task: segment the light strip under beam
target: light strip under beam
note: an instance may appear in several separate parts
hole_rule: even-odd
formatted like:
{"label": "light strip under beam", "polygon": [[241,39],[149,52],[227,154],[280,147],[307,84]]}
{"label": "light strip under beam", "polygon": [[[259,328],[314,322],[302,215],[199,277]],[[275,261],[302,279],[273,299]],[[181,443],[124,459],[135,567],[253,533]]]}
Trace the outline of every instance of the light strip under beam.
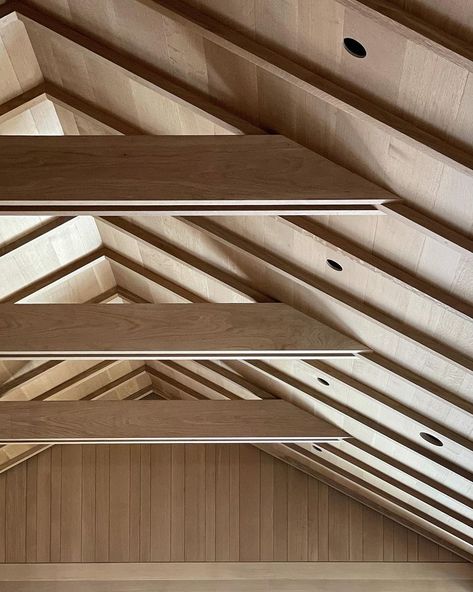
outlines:
{"label": "light strip under beam", "polygon": [[102,401],[0,402],[0,443],[51,443],[69,444],[86,443],[98,444],[137,443],[236,443],[329,442],[350,437],[346,432],[318,417],[314,416],[283,400],[253,401],[183,401],[166,400],[162,401]]}
{"label": "light strip under beam", "polygon": [[274,303],[242,304],[200,304],[193,304],[58,304],[0,304],[0,359],[201,359],[330,358],[350,357],[368,348],[285,304]]}

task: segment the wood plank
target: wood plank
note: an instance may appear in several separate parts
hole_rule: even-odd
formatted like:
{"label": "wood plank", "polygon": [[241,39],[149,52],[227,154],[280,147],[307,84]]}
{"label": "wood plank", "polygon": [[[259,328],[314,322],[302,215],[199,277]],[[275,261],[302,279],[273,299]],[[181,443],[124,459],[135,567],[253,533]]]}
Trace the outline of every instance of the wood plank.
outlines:
{"label": "wood plank", "polygon": [[473,564],[463,563],[437,563],[325,562],[213,562],[207,563],[181,562],[175,563],[156,562],[152,563],[114,563],[16,564],[9,563],[0,565],[0,582],[33,582],[37,583],[54,580],[58,582],[77,581],[91,582],[162,581],[189,581],[202,579],[215,582],[228,580],[247,579],[256,581],[279,580],[303,581],[309,579],[315,581],[365,581],[375,580],[379,582],[428,581],[432,587],[437,582],[457,580],[467,586],[473,579]]}
{"label": "wood plank", "polygon": [[16,306],[9,304],[0,306],[0,359],[42,358],[79,359],[105,358],[110,359],[155,359],[202,358],[207,359],[227,357],[235,358],[302,357],[330,357],[349,356],[367,349],[356,341],[283,304],[143,304],[139,306],[123,304],[104,306],[99,304],[63,305],[57,304]]}
{"label": "wood plank", "polygon": [[107,136],[56,136],[44,137],[32,136],[0,137],[0,206],[33,206],[37,214],[37,206],[57,205],[74,210],[77,206],[122,206],[139,213],[143,206],[162,207],[187,206],[198,215],[200,206],[295,205],[376,205],[395,199],[394,195],[286,138],[276,135],[244,136]]}
{"label": "wood plank", "polygon": [[33,442],[64,443],[157,443],[280,442],[331,441],[350,437],[342,430],[282,400],[255,401],[251,400],[229,401],[167,401],[160,401],[98,401],[4,402],[0,405],[0,442],[28,443]]}

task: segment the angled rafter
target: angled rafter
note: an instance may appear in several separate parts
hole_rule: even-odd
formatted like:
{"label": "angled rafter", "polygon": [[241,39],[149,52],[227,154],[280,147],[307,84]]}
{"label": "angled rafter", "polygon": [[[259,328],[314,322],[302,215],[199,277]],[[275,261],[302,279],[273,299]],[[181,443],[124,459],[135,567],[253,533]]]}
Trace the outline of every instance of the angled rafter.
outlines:
{"label": "angled rafter", "polygon": [[154,213],[154,208],[160,208],[163,214],[173,214],[187,210],[190,215],[201,215],[223,207],[224,213],[254,213],[253,206],[262,214],[276,214],[279,207],[290,212],[292,207],[310,212],[312,206],[372,206],[396,198],[388,192],[281,136],[272,135],[250,136],[107,136],[26,137],[0,137],[0,211],[26,213],[54,213],[57,206],[61,212],[74,214],[82,207],[87,214],[110,210],[111,215],[117,210],[132,213]]}
{"label": "angled rafter", "polygon": [[249,255],[288,279],[312,291],[323,294],[347,309],[353,311],[382,328],[396,334],[400,337],[412,342],[417,346],[436,354],[450,363],[468,370],[473,370],[473,361],[467,356],[460,352],[456,351],[419,331],[407,326],[392,316],[359,301],[350,294],[338,288],[319,278],[315,279],[312,274],[292,263],[286,261],[280,257],[234,233],[220,227],[211,220],[191,218],[180,218],[183,222],[204,232],[218,241],[242,253]]}
{"label": "angled rafter", "polygon": [[[345,478],[355,482],[363,488],[378,496],[382,493],[379,489],[341,469],[332,465],[324,459],[320,459],[320,455],[313,454],[302,448],[290,444],[286,446],[279,445],[277,449],[287,450],[287,454],[283,458],[287,463],[296,464],[290,460],[290,452],[303,456],[308,459],[312,465],[318,465],[328,469],[332,473],[338,474],[340,470]],[[191,390],[183,384],[160,373],[153,368],[149,368],[151,377],[158,380],[157,385],[158,391],[163,381],[178,389],[187,398],[205,399],[206,397]],[[449,508],[429,499],[425,496],[419,496],[413,489],[405,487],[402,483],[391,483],[407,493],[412,497],[430,505],[450,516],[452,513]],[[438,520],[432,519],[436,527],[469,544],[473,543],[468,537],[454,528],[446,527]],[[165,367],[169,366],[176,372],[188,376],[190,371],[173,363],[161,362]],[[407,504],[403,502],[403,508],[411,512],[422,520],[426,521],[427,514],[418,511]],[[353,491],[344,489],[344,493],[372,507],[373,501],[353,495]],[[275,447],[258,446],[268,453],[281,459]],[[340,490],[339,480],[327,482],[323,475],[317,474],[318,478],[335,488]],[[306,465],[300,466],[296,467],[312,475],[311,468]],[[337,454],[337,450],[327,444],[322,445],[325,450],[330,449],[330,453]],[[453,517],[461,522],[464,517],[453,511]],[[422,535],[432,539],[432,534],[418,529]],[[214,389],[221,396],[226,397],[221,391],[220,387],[214,385]],[[193,379],[202,384],[203,378],[194,374]],[[219,374],[218,366],[212,370]],[[383,513],[383,509],[376,507],[375,509]],[[391,516],[395,520],[399,520],[399,516]],[[382,479],[386,476],[375,475]],[[168,395],[162,393],[164,397]],[[389,481],[389,478],[384,480]]]}
{"label": "angled rafter", "polygon": [[323,358],[351,356],[366,349],[363,345],[333,330],[284,304],[164,304],[136,306],[130,305],[72,305],[38,304],[17,306],[6,304],[0,307],[0,358],[7,359],[110,359],[249,358]]}
{"label": "angled rafter", "polygon": [[[289,376],[287,380],[283,379],[282,382],[286,384],[290,383],[295,388],[302,388],[302,392],[311,396],[316,397],[319,402],[325,405],[329,409],[334,407],[345,416],[360,422],[362,425],[367,426],[386,437],[419,454],[426,457],[430,460],[436,462],[455,473],[460,473],[466,480],[471,477],[467,471],[463,471],[458,467],[452,463],[441,458],[439,459],[433,454],[414,443],[390,430],[386,429],[381,425],[341,404],[334,402],[328,397],[321,394],[297,381],[292,381]],[[159,373],[155,369],[150,367],[149,372],[152,378],[159,381],[158,386],[163,381],[175,388],[178,386],[175,382]],[[180,390],[185,393],[187,397],[196,397],[201,400],[203,396],[185,387]],[[222,368],[214,366],[212,362],[199,362],[220,375],[222,372]],[[281,379],[281,373],[270,373],[272,378]],[[164,364],[176,370],[177,366],[171,362],[165,362]],[[259,365],[256,369],[268,371],[268,367]],[[331,471],[337,472],[336,468],[331,465]],[[463,497],[459,501],[463,504]],[[449,508],[445,508],[447,515]],[[185,372],[189,377],[189,371]],[[378,496],[380,490],[376,490]],[[253,367],[255,364],[249,362]],[[228,372],[225,376],[229,377]],[[192,378],[196,379],[195,374]],[[219,394],[222,394],[219,388]]]}
{"label": "angled rafter", "polygon": [[30,243],[35,240],[44,236],[57,228],[61,227],[72,219],[68,217],[57,217],[50,220],[7,243],[0,246],[0,257],[11,254],[16,250]]}
{"label": "angled rafter", "polygon": [[417,277],[391,263],[383,258],[371,253],[343,236],[306,217],[291,216],[282,219],[293,228],[302,233],[308,235],[320,244],[337,251],[354,262],[360,264],[366,268],[406,288],[411,292],[425,298],[442,307],[452,310],[469,323],[473,317],[473,306],[457,298],[441,288]]}
{"label": "angled rafter", "polygon": [[255,41],[200,11],[179,0],[138,0],[143,4],[197,32],[208,40],[248,61],[256,66],[354,117],[368,122],[422,151],[468,175],[473,175],[473,158],[466,152],[427,132],[406,120],[374,104],[353,92],[349,91]]}
{"label": "angled rafter", "polygon": [[98,59],[110,63],[144,86],[181,105],[193,112],[214,123],[228,132],[239,134],[258,134],[262,133],[260,129],[226,110],[210,100],[204,95],[184,88],[161,74],[158,70],[138,61],[132,56],[116,50],[73,28],[40,10],[13,0],[2,8],[1,16],[15,14],[27,26],[38,27],[74,45],[82,47],[92,53]]}
{"label": "angled rafter", "polygon": [[[473,415],[473,407],[467,400],[446,391],[412,372],[400,367],[374,352],[359,354],[366,362],[389,372],[408,384],[412,384],[421,389],[429,395],[456,406],[466,412]],[[171,254],[178,262],[180,255],[186,256],[186,252],[179,253],[173,250],[168,251],[169,245],[163,244],[162,239],[153,234],[130,222],[116,218],[110,218],[105,221],[112,227],[120,230],[135,238],[144,244],[151,246],[157,246],[162,252]],[[191,302],[202,301],[201,296],[195,301],[193,293],[167,280],[164,286],[171,292]],[[145,277],[151,281],[156,281],[159,285],[159,277],[135,263],[130,266],[125,258],[121,256],[120,263],[125,267]],[[253,289],[239,281],[238,286],[238,293],[243,295],[252,296],[252,300],[259,301],[261,297],[267,298],[263,295],[255,294]],[[193,268],[207,274],[212,277],[205,262],[201,262],[197,257],[192,256],[192,260],[186,262]],[[219,281],[233,289],[232,282],[232,276],[220,271]],[[328,376],[332,376],[331,370],[327,371]],[[365,395],[367,390],[363,388],[363,392]]]}

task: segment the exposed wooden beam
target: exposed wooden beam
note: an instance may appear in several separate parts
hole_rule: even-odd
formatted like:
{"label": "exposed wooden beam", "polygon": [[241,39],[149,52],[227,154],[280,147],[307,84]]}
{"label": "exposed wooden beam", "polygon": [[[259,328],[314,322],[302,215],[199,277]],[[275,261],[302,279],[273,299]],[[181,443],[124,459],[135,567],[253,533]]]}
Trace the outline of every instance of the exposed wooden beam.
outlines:
{"label": "exposed wooden beam", "polygon": [[178,0],[138,0],[143,4],[189,28],[213,43],[248,61],[254,65],[331,105],[353,117],[364,120],[377,128],[406,143],[470,176],[473,176],[473,157],[468,153],[391,112],[317,74],[305,67],[285,57],[187,4]]}
{"label": "exposed wooden beam", "polygon": [[[395,432],[391,430],[386,431],[381,424],[375,424],[364,421],[363,416],[354,412],[355,416],[351,415],[350,409],[343,406],[340,407],[336,401],[331,406],[330,398],[316,391],[312,391],[318,399],[325,401],[328,407],[333,406],[338,410],[349,417],[354,417],[362,423],[369,426],[377,432],[391,439],[404,446],[410,447],[409,440],[400,436],[400,440]],[[347,377],[348,382],[343,383],[351,388],[354,384],[364,396],[371,397],[375,392],[375,399],[379,396],[391,406],[396,408],[396,401],[379,393],[377,393],[367,385],[364,385]],[[433,396],[437,397],[466,411],[471,413],[471,406],[468,406],[468,402],[461,399],[449,393],[441,393],[439,389],[433,389]],[[427,457],[431,461],[435,462],[454,472],[459,471],[457,467],[451,463],[415,444],[415,452]],[[378,365],[383,368],[389,362],[377,354],[371,352],[366,354],[362,353],[359,355],[374,365]],[[329,379],[344,377],[343,373],[327,367],[325,369]],[[173,293],[192,302],[192,293],[183,293],[183,289],[178,286],[178,289]],[[413,384],[417,385],[417,377],[413,372],[411,376],[402,375],[402,379]],[[136,273],[140,273],[139,265],[134,264],[130,269]],[[389,367],[391,372],[397,376],[396,371],[396,365],[392,364]],[[430,383],[426,380],[426,384],[422,384],[427,393],[431,394],[428,388]],[[149,277],[144,271],[140,274],[152,281],[158,279]],[[172,292],[175,288],[166,282],[166,288]],[[131,293],[129,295],[132,301],[136,301],[136,296]],[[453,433],[449,430],[449,435],[456,441]],[[127,267],[126,261],[122,259],[122,264]],[[422,425],[429,422],[426,417],[426,422],[420,421]],[[320,363],[317,363],[319,372],[321,368]],[[410,416],[407,409],[408,417]],[[369,358],[373,355],[373,359]]]}
{"label": "exposed wooden beam", "polygon": [[269,206],[258,210],[261,214],[274,212],[273,207],[303,206],[310,211],[310,204],[327,206],[375,205],[394,199],[394,195],[280,135],[252,136],[100,136],[0,137],[0,204],[8,208],[21,207],[21,213],[38,213],[38,205],[53,209],[56,205],[73,215],[78,207],[86,207],[85,214],[111,207],[110,215],[117,206],[126,211],[140,213],[148,208],[161,207],[164,213],[176,213],[175,206],[184,207],[195,215],[208,213],[199,211],[200,206],[209,206],[217,210],[221,206],[230,206],[251,213],[251,206]]}
{"label": "exposed wooden beam", "polygon": [[8,121],[27,110],[41,103],[47,99],[45,92],[45,85],[42,83],[19,94],[5,102],[0,104],[0,122]]}
{"label": "exposed wooden beam", "polygon": [[[304,449],[291,444],[274,446],[257,445],[262,450],[293,465],[307,473],[314,476],[322,481],[378,511],[386,514],[386,510],[374,504],[372,499],[366,498],[361,493],[356,493],[340,484],[337,478],[341,475],[345,481],[347,480],[356,483],[357,487],[366,490],[378,498],[383,493],[380,489],[340,468],[324,459],[320,459],[320,455],[311,453]],[[148,368],[153,379],[158,378],[156,385],[159,390],[162,380],[178,390],[187,398],[196,398],[200,400],[204,398],[202,394],[196,392],[168,377],[163,375],[152,368]],[[421,527],[407,523],[403,518],[388,512],[388,516],[427,537],[438,542],[439,538]],[[455,529],[443,529],[440,521],[433,519],[432,523],[442,531],[448,531],[453,537],[458,538],[471,545],[470,539]],[[166,362],[159,363],[166,367],[171,367],[173,371],[188,376],[188,371],[177,364]],[[313,473],[313,465],[322,467],[328,470],[329,474],[333,474],[337,480],[327,479],[326,473]],[[413,515],[425,521],[427,514],[412,508]],[[302,459],[310,460],[310,465],[301,465],[294,460],[294,454]],[[403,510],[410,511],[409,504],[402,502]],[[409,488],[409,492],[413,497],[417,498],[416,492]],[[203,379],[194,375],[193,379],[200,383]],[[322,444],[323,449],[327,450],[330,444]],[[218,376],[219,368],[211,368]],[[442,508],[449,512],[450,509],[438,504]],[[216,387],[216,392],[221,394],[220,388]],[[350,438],[347,442],[357,442]],[[168,398],[167,393],[162,393],[164,397]],[[457,550],[450,545],[446,545],[451,549]],[[330,452],[337,453],[331,447]],[[387,499],[394,499],[387,494]],[[436,506],[435,501],[432,507]]]}
{"label": "exposed wooden beam", "polygon": [[7,304],[0,306],[0,359],[112,359],[251,358],[349,357],[366,349],[363,345],[333,330],[284,304],[154,304],[138,306],[126,305],[29,305],[18,306]]}
{"label": "exposed wooden beam", "polygon": [[[96,55],[116,65],[133,76],[134,66],[137,62],[131,55],[122,63],[123,55],[105,46],[50,16],[30,7],[23,7],[29,15],[26,19],[72,43],[77,44],[93,53],[99,50]],[[473,243],[461,234],[439,222],[428,217],[405,203],[401,213],[393,208],[392,212],[403,222],[430,236],[434,239],[469,256],[473,251]],[[188,108],[200,110],[203,97],[161,77],[142,64],[138,64],[138,70],[145,78],[141,81],[149,84],[155,91],[164,93],[169,99],[179,103],[184,102]],[[215,106],[207,101],[208,118],[215,117],[220,125],[227,126],[230,133],[264,133],[264,130],[250,124],[243,119],[238,118],[219,107],[214,111]],[[354,207],[340,206],[340,213],[369,215],[388,210],[371,206],[360,206]],[[85,115],[106,125],[111,125],[110,114],[101,115],[101,110],[92,104],[89,111],[85,102],[81,102]],[[2,8],[0,18],[17,17],[14,11],[18,11],[23,6],[18,1],[11,1]],[[310,215],[328,214],[327,206],[315,206]],[[43,212],[46,216],[65,213],[59,208],[53,210],[45,208]],[[16,212],[7,208],[0,212],[4,215],[12,215]],[[79,208],[74,212],[78,215],[86,212]],[[186,211],[181,209],[176,215],[187,215]],[[148,213],[156,215],[162,212],[156,210]],[[116,209],[113,214],[118,215],[122,210]],[[72,100],[72,110],[78,108]],[[126,69],[131,63],[132,71]],[[105,215],[97,210],[96,215]],[[300,216],[305,212],[298,210]],[[390,202],[394,205],[402,202]],[[282,215],[288,212],[280,211]],[[160,82],[164,87],[159,87]],[[119,125],[115,129],[121,129]],[[109,60],[110,54],[113,59]]]}
{"label": "exposed wooden beam", "polygon": [[96,106],[91,102],[46,80],[43,86],[46,98],[48,99],[56,106],[64,108],[79,117],[93,122],[98,122],[110,133],[128,135],[141,135],[146,133],[145,131],[116,116],[116,115]]}
{"label": "exposed wooden beam", "polygon": [[69,217],[58,217],[48,221],[7,243],[0,246],[0,257],[11,254],[16,250],[30,243],[31,242],[48,234],[57,228],[59,228],[72,219]]}
{"label": "exposed wooden beam", "polygon": [[[323,481],[328,485],[378,511],[429,539],[470,561],[473,559],[473,539],[456,531],[453,535],[450,528],[444,529],[444,523],[419,510],[411,509],[410,505],[396,497],[385,492],[374,486],[367,487],[362,479],[339,467],[336,468],[325,460],[318,457],[299,446],[288,444],[286,445],[258,445],[261,449],[305,472]],[[402,511],[410,512],[412,516],[416,516],[422,524],[408,520],[403,516]],[[360,495],[359,489],[372,494],[371,501],[366,503],[366,493]],[[304,460],[314,461],[314,469],[305,464]],[[379,506],[373,499],[381,500],[387,505]],[[424,523],[435,531],[424,529]]]}
{"label": "exposed wooden beam", "polygon": [[23,22],[27,28],[36,27],[74,46],[79,46],[92,53],[97,60],[111,64],[135,81],[208,120],[230,133],[243,134],[262,134],[260,128],[248,122],[215,103],[202,93],[185,88],[171,80],[157,69],[137,59],[132,55],[109,46],[72,27],[53,16],[26,4],[12,0],[5,7],[0,14],[7,16],[11,15]]}
{"label": "exposed wooden beam", "polygon": [[221,243],[231,247],[236,251],[251,256],[273,270],[297,284],[317,293],[322,293],[333,301],[365,318],[381,328],[397,335],[421,348],[429,351],[446,360],[451,364],[472,371],[473,367],[473,360],[461,352],[455,350],[418,330],[411,327],[379,309],[360,301],[349,293],[325,281],[293,263],[285,260],[262,247],[227,229],[223,228],[211,220],[202,218],[179,218],[185,223],[204,232]]}
{"label": "exposed wooden beam", "polygon": [[32,283],[21,288],[4,298],[0,299],[0,303],[5,303],[20,302],[24,299],[36,293],[45,288],[49,288],[56,283],[83,271],[90,266],[94,266],[100,261],[105,260],[102,248],[98,248],[90,253],[73,261],[65,266],[61,267],[42,277]]}
{"label": "exposed wooden beam", "polygon": [[379,208],[387,214],[397,218],[402,222],[441,243],[455,250],[464,256],[472,257],[473,253],[473,240],[461,233],[451,228],[447,227],[441,223],[427,215],[400,202],[379,205]]}
{"label": "exposed wooden beam", "polygon": [[349,388],[373,401],[375,401],[392,411],[395,411],[409,420],[415,422],[440,436],[451,441],[473,453],[473,441],[469,438],[433,420],[429,417],[417,411],[412,407],[402,403],[388,396],[376,389],[360,382],[351,376],[332,366],[318,361],[307,361],[306,363],[331,380],[337,382],[341,385]]}
{"label": "exposed wooden beam", "polygon": [[467,481],[473,481],[473,472],[433,452],[404,435],[380,423],[367,414],[362,413],[353,408],[343,404],[335,398],[327,395],[280,370],[261,361],[246,361],[245,364],[257,370],[274,381],[293,388],[301,393],[312,398],[328,410],[334,410],[346,417],[351,419],[372,430],[378,434],[395,442],[399,445],[429,460],[462,477]]}
{"label": "exposed wooden beam", "polygon": [[144,401],[139,404],[125,401],[69,402],[5,402],[0,405],[0,442],[7,443],[213,443],[293,442],[332,441],[350,437],[347,433],[323,420],[301,410],[291,404],[281,400],[259,401],[204,401]]}
{"label": "exposed wooden beam", "polygon": [[230,289],[248,302],[271,302],[275,301],[271,297],[252,287],[236,276],[212,264],[207,262],[185,249],[172,243],[164,238],[160,237],[135,223],[120,217],[105,217],[98,219],[99,223],[103,223],[112,228],[117,232],[127,235],[138,241],[142,244],[152,248],[162,253],[181,264],[193,270],[198,271],[214,281]]}
{"label": "exposed wooden beam", "polygon": [[471,322],[473,315],[473,306],[466,302],[459,299],[445,290],[406,271],[385,259],[374,254],[357,245],[349,239],[334,231],[306,217],[298,216],[281,218],[292,228],[309,236],[319,244],[339,252],[343,257],[347,257],[351,262],[358,264],[395,283],[415,294],[430,301],[439,306],[449,309],[460,316],[466,321]]}

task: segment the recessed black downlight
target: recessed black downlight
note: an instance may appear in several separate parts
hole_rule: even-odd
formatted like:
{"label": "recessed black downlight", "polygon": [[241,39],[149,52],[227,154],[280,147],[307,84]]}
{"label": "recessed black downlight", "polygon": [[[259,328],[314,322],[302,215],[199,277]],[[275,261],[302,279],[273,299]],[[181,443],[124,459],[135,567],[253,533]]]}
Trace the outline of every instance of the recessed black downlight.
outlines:
{"label": "recessed black downlight", "polygon": [[321,384],[325,386],[329,386],[330,383],[325,379],[320,377],[317,378],[317,379]]}
{"label": "recessed black downlight", "polygon": [[343,44],[346,51],[351,55],[358,58],[365,58],[367,54],[365,47],[361,43],[356,40],[352,38],[347,37],[343,39]]}
{"label": "recessed black downlight", "polygon": [[337,262],[331,259],[327,259],[326,261],[329,267],[337,271],[342,271],[343,269],[343,267]]}
{"label": "recessed black downlight", "polygon": [[426,432],[421,432],[420,435],[424,440],[430,444],[431,444],[438,447],[442,447],[443,445],[442,441],[438,438],[431,434]]}

